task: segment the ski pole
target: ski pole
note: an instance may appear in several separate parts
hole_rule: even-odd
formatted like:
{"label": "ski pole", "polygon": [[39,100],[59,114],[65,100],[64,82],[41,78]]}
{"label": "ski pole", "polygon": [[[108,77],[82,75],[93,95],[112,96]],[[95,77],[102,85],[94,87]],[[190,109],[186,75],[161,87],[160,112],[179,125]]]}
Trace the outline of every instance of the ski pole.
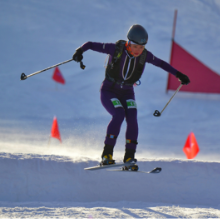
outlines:
{"label": "ski pole", "polygon": [[154,114],[152,114],[156,117],[162,116],[161,115],[162,113],[171,101],[178,91],[179,91],[183,84],[180,84],[180,85],[170,99],[160,113],[158,110],[155,110]]}
{"label": "ski pole", "polygon": [[[69,62],[74,60],[72,59],[65,61],[52,66],[39,71],[33,73],[28,75],[25,75],[25,73],[22,73],[20,79],[20,80],[24,80],[27,79],[27,78],[40,73],[50,69],[58,66]],[[82,62],[81,60],[80,63],[80,67],[83,69],[85,69],[85,67]]]}

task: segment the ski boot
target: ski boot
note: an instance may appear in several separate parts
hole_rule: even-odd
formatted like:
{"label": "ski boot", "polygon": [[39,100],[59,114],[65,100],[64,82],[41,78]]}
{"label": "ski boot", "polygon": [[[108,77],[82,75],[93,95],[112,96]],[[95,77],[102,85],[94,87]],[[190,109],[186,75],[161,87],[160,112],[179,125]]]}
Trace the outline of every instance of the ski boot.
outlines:
{"label": "ski boot", "polygon": [[129,171],[138,171],[139,168],[137,164],[134,164],[138,161],[135,159],[129,158],[124,162],[127,163],[131,163],[131,165],[127,165],[123,167],[122,166],[122,170]]}
{"label": "ski boot", "polygon": [[138,161],[135,159],[134,158],[136,150],[134,149],[127,149],[126,147],[125,152],[124,158],[123,162],[126,163],[132,163],[128,165],[127,165],[122,168],[123,170],[132,171],[138,171],[139,167],[138,169],[138,165],[134,164]]}
{"label": "ski boot", "polygon": [[115,160],[112,159],[112,155],[110,154],[106,155],[105,154],[102,158],[102,160],[100,164],[100,166],[106,165],[110,165],[115,164]]}
{"label": "ski boot", "polygon": [[100,164],[100,166],[104,165],[108,165],[115,164],[115,160],[112,159],[113,151],[114,146],[109,145],[105,144],[102,155],[101,156],[102,160]]}

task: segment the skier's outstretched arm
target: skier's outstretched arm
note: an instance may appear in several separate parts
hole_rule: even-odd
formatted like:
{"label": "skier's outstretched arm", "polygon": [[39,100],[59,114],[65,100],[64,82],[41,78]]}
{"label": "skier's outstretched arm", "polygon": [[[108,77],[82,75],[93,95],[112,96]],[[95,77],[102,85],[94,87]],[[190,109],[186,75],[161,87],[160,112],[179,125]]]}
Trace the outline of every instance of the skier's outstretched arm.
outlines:
{"label": "skier's outstretched arm", "polygon": [[75,62],[79,62],[83,59],[83,55],[82,54],[88,50],[90,50],[90,49],[97,52],[113,55],[115,50],[115,44],[111,43],[106,43],[90,42],[86,42],[86,43],[81,46],[82,47],[77,48],[74,54],[73,55],[73,60],[77,61]]}
{"label": "skier's outstretched arm", "polygon": [[160,59],[155,56],[150,52],[148,50],[148,56],[147,54],[146,62],[150,63],[156,66],[161,68],[166,71],[172,74],[178,78],[181,82],[182,84],[186,85],[190,83],[190,81],[187,75],[184,74],[180,72],[173,67],[171,65],[164,61]]}

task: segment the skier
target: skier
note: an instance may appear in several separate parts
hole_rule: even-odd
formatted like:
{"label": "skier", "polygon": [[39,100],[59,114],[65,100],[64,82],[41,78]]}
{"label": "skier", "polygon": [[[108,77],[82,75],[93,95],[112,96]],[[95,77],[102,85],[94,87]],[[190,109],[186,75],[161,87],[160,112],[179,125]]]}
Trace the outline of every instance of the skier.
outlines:
{"label": "skier", "polygon": [[145,47],[148,41],[148,32],[140,25],[136,24],[131,26],[127,34],[128,41],[119,40],[115,43],[104,43],[88,42],[77,48],[73,56],[73,60],[77,62],[81,62],[83,58],[83,53],[90,49],[99,52],[104,53],[109,55],[109,58],[105,73],[105,78],[102,84],[100,92],[101,92],[101,100],[102,104],[112,117],[111,121],[108,125],[104,144],[104,148],[101,157],[102,159],[101,164],[106,165],[114,164],[113,155],[113,151],[117,138],[119,134],[122,122],[126,119],[127,124],[126,135],[124,162],[130,162],[134,165],[124,168],[134,171],[138,170],[137,161],[135,158],[135,154],[137,145],[138,133],[137,108],[133,86],[137,82],[138,82],[144,70],[146,62],[154,65],[176,76],[180,80],[182,84],[186,85],[191,82],[188,77],[174,68],[169,64],[153,55],[151,52],[146,50]]}

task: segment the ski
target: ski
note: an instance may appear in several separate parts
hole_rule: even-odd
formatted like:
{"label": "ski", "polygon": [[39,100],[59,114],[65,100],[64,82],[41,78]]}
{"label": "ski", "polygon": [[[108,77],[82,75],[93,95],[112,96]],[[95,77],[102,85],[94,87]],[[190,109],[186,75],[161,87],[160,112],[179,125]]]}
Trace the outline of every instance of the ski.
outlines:
{"label": "ski", "polygon": [[120,167],[132,165],[132,163],[120,163],[118,164],[104,165],[99,165],[91,167],[85,168],[83,169],[86,170],[94,170],[105,169],[117,167]]}
{"label": "ski", "polygon": [[89,171],[95,170],[106,169],[118,167],[121,167],[121,169],[111,169],[107,171],[112,171],[121,172],[119,171],[126,172],[131,172],[136,173],[134,172],[143,173],[152,173],[156,174],[161,172],[163,168],[157,167],[150,171],[141,171],[137,170],[139,171],[124,170],[123,167],[126,166],[132,165],[132,163],[119,163],[119,164],[103,165],[99,165],[91,167],[84,168],[84,170],[91,170]]}
{"label": "ski", "polygon": [[139,171],[135,171],[120,169],[109,170],[107,171],[112,171],[121,172],[119,171],[125,172],[140,173],[148,173],[146,174],[152,173],[156,174],[161,172],[162,170],[162,168],[158,167],[154,168],[153,170],[149,171],[141,171],[137,170]]}

